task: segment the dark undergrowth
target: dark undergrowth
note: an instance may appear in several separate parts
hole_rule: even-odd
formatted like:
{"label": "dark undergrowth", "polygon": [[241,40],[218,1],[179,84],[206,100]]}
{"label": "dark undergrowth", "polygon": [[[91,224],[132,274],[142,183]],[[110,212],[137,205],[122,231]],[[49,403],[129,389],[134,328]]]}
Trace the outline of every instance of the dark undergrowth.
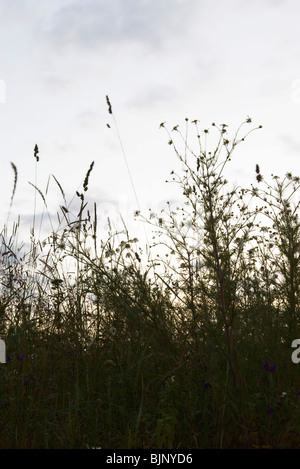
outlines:
{"label": "dark undergrowth", "polygon": [[[184,132],[177,126],[170,132],[162,125],[182,167],[181,175],[172,170],[170,181],[178,185],[183,197],[181,206],[168,205],[158,214],[151,212],[148,219],[137,211],[136,217],[154,228],[154,243],[146,249],[126,230],[108,234],[106,240],[100,239],[97,226],[97,207],[89,208],[85,196],[93,167],[92,163],[84,180],[82,192],[77,192],[78,210],[73,214],[62,187],[55,177],[63,201],[58,214],[59,226],[44,240],[37,239],[35,214],[27,251],[18,241],[19,221],[10,229],[6,225],[1,232],[0,263],[0,334],[6,345],[6,364],[0,364],[0,448],[188,448],[300,448],[300,366],[292,361],[292,341],[300,337],[299,306],[300,253],[299,192],[300,179],[289,172],[284,177],[270,176],[271,182],[266,181],[258,164],[253,169],[253,185],[249,188],[231,187],[224,175],[235,150],[254,129],[249,117],[234,135],[229,137],[226,124],[199,131],[196,123],[186,120]],[[34,183],[36,196],[41,198],[47,211],[46,195]],[[12,164],[15,176],[12,204],[17,184],[17,168]],[[39,152],[35,146],[34,154],[38,168]],[[194,142],[187,141],[188,130],[194,137]]]}

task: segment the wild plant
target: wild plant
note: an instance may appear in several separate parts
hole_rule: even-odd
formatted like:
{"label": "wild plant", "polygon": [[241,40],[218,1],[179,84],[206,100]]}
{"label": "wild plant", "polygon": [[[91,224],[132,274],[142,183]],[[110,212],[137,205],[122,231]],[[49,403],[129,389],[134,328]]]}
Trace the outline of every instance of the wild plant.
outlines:
{"label": "wild plant", "polygon": [[[186,200],[184,208],[171,210],[170,206],[159,216],[153,214],[149,223],[155,223],[166,236],[162,237],[160,232],[157,244],[167,246],[169,251],[166,255],[176,256],[173,264],[168,256],[161,260],[168,270],[168,283],[165,274],[162,280],[180,305],[182,323],[188,323],[185,333],[194,345],[194,353],[199,354],[204,341],[211,340],[218,346],[226,358],[234,386],[240,393],[241,379],[239,372],[236,336],[240,334],[241,314],[241,303],[244,293],[241,278],[245,268],[245,257],[249,244],[254,238],[255,219],[258,211],[249,209],[250,202],[244,189],[235,187],[228,189],[228,182],[223,175],[225,168],[237,146],[255,129],[253,128],[240,135],[245,125],[250,125],[251,119],[247,118],[232,138],[228,137],[227,124],[218,126],[213,122],[212,127],[219,135],[213,150],[209,150],[210,138],[210,130],[206,129],[200,134],[197,120],[191,122],[195,127],[197,150],[193,149],[188,139],[189,133],[189,123],[187,118],[184,135],[176,125],[168,134],[169,142],[183,166],[182,175],[171,171],[172,181],[179,185]],[[181,151],[175,142],[176,136],[180,139],[183,147]],[[161,126],[165,128],[164,122]]]}
{"label": "wild plant", "polygon": [[[170,203],[158,214],[150,210],[150,218],[134,213],[152,226],[154,233],[153,243],[145,246],[130,233],[124,221],[122,230],[114,232],[108,220],[108,233],[100,233],[98,206],[89,207],[86,196],[94,165],[92,161],[73,198],[69,201],[58,178],[50,176],[45,190],[40,190],[37,176],[39,148],[33,148],[36,161],[34,215],[29,243],[19,243],[20,218],[13,224],[11,234],[7,224],[1,232],[0,255],[0,332],[7,345],[7,363],[1,366],[0,384],[1,430],[0,447],[115,448],[181,448],[300,447],[297,429],[300,423],[299,375],[289,356],[289,340],[298,333],[299,295],[299,203],[297,199],[300,179],[288,173],[283,180],[273,176],[273,184],[268,184],[256,165],[255,173],[257,184],[249,188],[230,186],[226,176],[232,156],[255,128],[248,117],[231,137],[227,125],[214,124],[200,132],[198,122],[186,119],[184,131],[177,125],[170,131],[162,123],[182,170],[171,171],[170,183],[177,184],[184,202]],[[56,226],[48,204],[48,192],[53,182],[61,197]],[[8,219],[17,188],[17,169],[13,164],[14,180]],[[41,240],[44,213],[48,216],[50,232]],[[38,231],[37,198],[43,202],[43,213]]]}
{"label": "wild plant", "polygon": [[[279,307],[283,321],[287,327],[286,341],[290,342],[293,336],[299,329],[298,315],[300,306],[299,302],[300,274],[300,233],[299,210],[300,203],[299,199],[300,179],[289,171],[282,180],[277,176],[272,175],[273,183],[272,185],[265,181],[257,164],[257,181],[261,183],[259,187],[252,187],[252,194],[263,203],[263,213],[269,223],[261,229],[268,245],[268,250],[262,265],[263,272],[267,283],[276,291],[276,298],[273,299],[272,304],[276,303]],[[260,254],[260,258],[264,257]]]}

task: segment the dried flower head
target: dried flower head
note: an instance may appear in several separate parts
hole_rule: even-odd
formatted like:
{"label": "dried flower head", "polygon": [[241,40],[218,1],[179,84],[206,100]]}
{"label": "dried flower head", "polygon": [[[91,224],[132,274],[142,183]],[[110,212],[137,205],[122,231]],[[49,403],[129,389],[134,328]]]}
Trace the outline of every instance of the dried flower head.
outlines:
{"label": "dried flower head", "polygon": [[37,163],[39,160],[39,155],[38,157],[39,150],[37,144],[35,144],[34,151],[34,158],[35,156]]}
{"label": "dried flower head", "polygon": [[88,171],[85,177],[85,179],[83,185],[84,191],[87,191],[88,187],[88,183],[90,174],[94,166],[94,161],[93,161],[90,166]]}
{"label": "dried flower head", "polygon": [[112,109],[110,101],[108,96],[106,94],[106,99],[108,106],[108,111],[111,115],[112,113]]}

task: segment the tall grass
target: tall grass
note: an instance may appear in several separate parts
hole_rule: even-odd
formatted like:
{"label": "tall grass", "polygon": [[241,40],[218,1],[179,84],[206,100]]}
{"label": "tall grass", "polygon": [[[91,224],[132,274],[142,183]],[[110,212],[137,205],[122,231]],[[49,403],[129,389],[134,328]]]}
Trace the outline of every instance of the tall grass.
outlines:
{"label": "tall grass", "polygon": [[[271,184],[267,182],[258,165],[253,165],[253,184],[250,188],[232,187],[223,175],[237,149],[256,128],[251,126],[251,118],[247,119],[231,137],[225,124],[200,131],[197,121],[186,121],[183,132],[178,125],[170,131],[162,124],[169,142],[182,166],[181,174],[171,173],[171,182],[176,183],[182,194],[182,206],[173,207],[169,202],[161,214],[150,213],[150,218],[135,214],[154,228],[154,240],[148,260],[143,260],[145,249],[126,229],[117,233],[99,234],[97,206],[89,207],[85,198],[94,164],[90,165],[81,188],[75,194],[79,208],[74,214],[57,177],[52,177],[63,199],[57,215],[58,225],[45,240],[37,238],[35,207],[30,245],[18,241],[20,221],[15,222],[10,233],[6,224],[1,233],[0,260],[0,336],[6,341],[7,363],[1,366],[0,381],[1,430],[0,448],[9,448],[300,448],[300,385],[298,368],[291,360],[291,341],[299,337],[299,285],[300,269],[299,178],[288,173],[282,178],[273,175]],[[35,196],[39,195],[47,212],[47,189],[45,195],[37,186],[37,165],[34,182]],[[14,180],[11,205],[17,188],[17,169],[13,164]],[[35,146],[34,153],[37,164],[38,150]]]}

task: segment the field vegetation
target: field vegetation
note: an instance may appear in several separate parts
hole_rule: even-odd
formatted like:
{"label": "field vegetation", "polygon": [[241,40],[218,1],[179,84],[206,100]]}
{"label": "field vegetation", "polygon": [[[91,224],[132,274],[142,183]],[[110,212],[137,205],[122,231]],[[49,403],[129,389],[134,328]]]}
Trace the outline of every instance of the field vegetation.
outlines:
{"label": "field vegetation", "polygon": [[[299,198],[300,178],[289,172],[282,176],[262,174],[258,160],[253,162],[253,184],[249,187],[232,186],[224,177],[234,153],[242,153],[245,141],[262,131],[247,118],[233,135],[226,125],[212,124],[209,129],[199,130],[197,121],[186,120],[183,125],[168,130],[166,124],[160,124],[182,168],[180,173],[171,170],[169,182],[177,185],[182,202],[178,207],[168,203],[161,213],[135,213],[135,218],[154,231],[151,245],[144,246],[126,227],[118,232],[99,233],[99,216],[96,204],[89,206],[86,197],[94,163],[88,169],[81,188],[75,195],[79,209],[74,213],[58,178],[51,176],[60,193],[61,201],[57,214],[57,224],[43,240],[37,236],[36,202],[41,200],[47,217],[47,195],[33,182],[35,196],[30,240],[19,241],[20,218],[10,228],[9,215],[0,235],[0,336],[6,343],[6,364],[0,364],[0,448],[188,448],[300,448],[300,367],[291,360],[293,339],[300,338],[300,241]],[[14,178],[10,211],[17,191],[18,170],[12,162]],[[40,154],[36,145],[33,154],[38,169]]]}

